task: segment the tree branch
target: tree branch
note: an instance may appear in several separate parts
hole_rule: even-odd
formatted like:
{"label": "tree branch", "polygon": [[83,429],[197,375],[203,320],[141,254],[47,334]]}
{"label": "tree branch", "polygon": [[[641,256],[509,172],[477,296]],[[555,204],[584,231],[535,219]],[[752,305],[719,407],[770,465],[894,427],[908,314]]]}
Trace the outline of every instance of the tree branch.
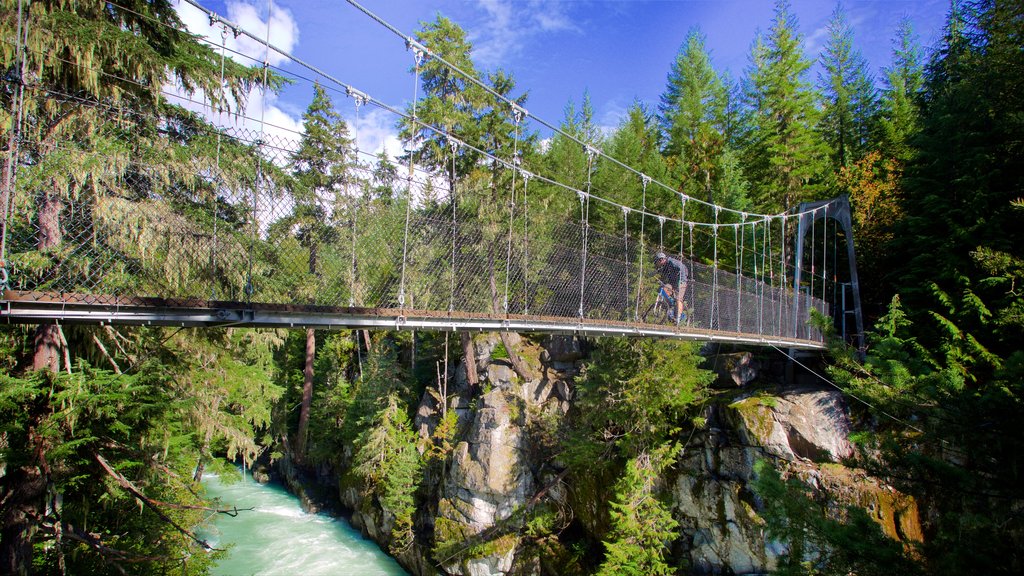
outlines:
{"label": "tree branch", "polygon": [[98,453],[93,453],[95,459],[115,481],[153,511],[160,519],[169,524],[181,533],[197,543],[207,550],[223,550],[213,547],[204,540],[199,538],[192,532],[182,527],[161,510],[160,506],[183,509],[203,509],[184,505],[170,504],[153,500],[146,496],[127,479],[111,467],[109,463]]}

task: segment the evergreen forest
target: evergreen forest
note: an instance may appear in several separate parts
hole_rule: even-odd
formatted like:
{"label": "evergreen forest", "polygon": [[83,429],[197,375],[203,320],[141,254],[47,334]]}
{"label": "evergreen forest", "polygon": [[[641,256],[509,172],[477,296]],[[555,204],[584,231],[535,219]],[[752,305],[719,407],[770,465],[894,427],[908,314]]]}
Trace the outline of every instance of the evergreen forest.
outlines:
{"label": "evergreen forest", "polygon": [[[748,67],[734,78],[715,68],[699,28],[683,37],[659,102],[635,102],[612,132],[599,129],[588,94],[566,104],[557,134],[529,132],[492,91],[525,108],[530,100],[510,71],[478,69],[468,32],[440,14],[414,36],[435,55],[417,67],[418,96],[393,126],[406,148],[400,157],[367,157],[355,149],[355,120],[338,112],[334,102],[346,95],[325,81],[312,82],[297,144],[267,162],[267,141],[217,130],[212,117],[163,94],[170,87],[226,114],[242,114],[251,93],[279,91],[294,79],[263,63],[223,57],[222,46],[188,33],[171,0],[5,0],[0,6],[0,175],[3,209],[3,289],[23,278],[116,292],[189,284],[199,274],[181,263],[190,238],[216,236],[222,256],[214,290],[224,300],[256,295],[280,302],[316,296],[316,278],[359,263],[359,255],[395,242],[408,215],[455,212],[447,190],[459,190],[458,219],[474,230],[479,259],[487,264],[466,288],[499,313],[506,223],[503,191],[524,185],[517,173],[477,152],[510,157],[551,180],[586,183],[625,204],[673,214],[679,201],[604,158],[594,159],[579,141],[703,201],[743,211],[778,213],[806,201],[849,196],[867,329],[862,350],[832,332],[831,318],[816,318],[830,345],[814,369],[846,394],[856,451],[845,463],[917,502],[921,535],[889,535],[856,503],[832,501],[780,462],[760,460],[748,497],[764,535],[781,544],[775,569],[781,574],[1020,574],[1024,568],[1024,3],[1014,0],[952,0],[940,43],[922,47],[909,19],[900,24],[886,68],[869,70],[842,5],[835,8],[821,54],[805,54],[803,33],[786,0],[776,0],[774,18],[751,43]],[[468,534],[445,514],[453,502],[436,491],[459,458],[467,411],[494,409],[492,383],[476,369],[481,340],[465,333],[222,327],[206,328],[46,324],[0,326],[0,572],[7,574],[205,574],[225,553],[203,540],[198,529],[215,514],[242,514],[204,496],[203,474],[236,477],[240,470],[286,468],[307,479],[334,474],[333,492],[351,492],[387,519],[381,546],[401,560],[415,550],[436,573],[517,546],[545,559],[522,574],[690,574],[698,570],[680,557],[681,528],[666,497],[666,478],[684,474],[683,456],[693,438],[716,426],[707,410],[721,399],[697,343],[646,338],[600,338],[589,341],[564,414],[538,414],[511,402],[500,417],[520,423],[537,476],[552,481],[510,515],[514,530]],[[369,270],[331,297],[342,304],[382,285],[419,301],[446,301],[445,292],[427,281],[406,287],[400,256],[394,268]],[[489,358],[506,360],[515,383],[538,377],[545,336],[501,334],[488,348]],[[536,235],[578,217],[580,203],[546,182],[530,182]],[[288,201],[269,215],[247,205],[247,191],[258,187]],[[419,199],[402,186],[409,161],[434,177]],[[188,233],[177,246],[155,242],[157,227],[172,221]],[[590,222],[622,227],[623,213],[595,207]],[[557,485],[574,486],[571,512],[549,502]],[[80,229],[100,230],[87,255],[71,250]],[[355,222],[377,221],[381,236],[357,236]],[[417,424],[426,404],[440,407],[429,429]],[[646,227],[648,245],[680,243]],[[111,261],[121,267],[99,279],[88,272]],[[424,124],[459,135],[459,147]],[[229,265],[231,254],[246,256],[248,268]],[[468,387],[453,404],[458,380]],[[453,74],[448,62],[476,80]]]}

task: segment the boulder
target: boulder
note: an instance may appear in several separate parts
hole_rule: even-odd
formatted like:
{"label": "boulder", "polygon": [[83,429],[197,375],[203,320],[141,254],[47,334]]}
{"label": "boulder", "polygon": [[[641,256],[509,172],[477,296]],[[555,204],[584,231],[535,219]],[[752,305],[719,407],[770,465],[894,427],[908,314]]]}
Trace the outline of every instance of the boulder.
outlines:
{"label": "boulder", "polygon": [[544,352],[541,357],[542,362],[547,363],[551,362],[572,363],[584,357],[585,355],[585,349],[583,341],[578,336],[560,335],[553,335],[543,342]]}
{"label": "boulder", "polygon": [[[522,519],[512,518],[514,512],[525,504],[534,489],[533,480],[526,462],[524,434],[518,423],[519,398],[507,396],[506,390],[495,388],[478,398],[479,408],[470,414],[472,419],[463,441],[457,444],[452,455],[452,463],[442,488],[442,498],[435,523],[437,540],[441,546],[448,544],[456,550],[467,548],[463,544],[499,523],[510,522],[522,523]],[[464,575],[504,574],[511,570],[517,539],[501,537],[496,539],[484,538],[485,545],[473,548],[472,556],[453,552],[451,559],[441,562],[448,573]]]}
{"label": "boulder", "polygon": [[741,399],[730,405],[734,423],[747,444],[762,446],[769,454],[788,460],[805,459],[817,462],[838,462],[853,455],[854,449],[849,441],[850,427],[845,405],[841,393],[835,390],[801,389],[774,396],[755,395]]}
{"label": "boulder", "polygon": [[750,352],[739,352],[735,353],[710,355],[707,359],[708,368],[716,373],[717,377],[711,387],[725,389],[742,387],[755,379],[758,375],[758,368],[757,363]]}

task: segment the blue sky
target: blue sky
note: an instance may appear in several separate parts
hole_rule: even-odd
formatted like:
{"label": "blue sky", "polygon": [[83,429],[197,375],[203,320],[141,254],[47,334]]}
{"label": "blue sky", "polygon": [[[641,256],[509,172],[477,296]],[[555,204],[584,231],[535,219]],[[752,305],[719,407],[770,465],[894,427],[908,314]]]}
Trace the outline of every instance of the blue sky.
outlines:
{"label": "blue sky", "polygon": [[[696,25],[705,33],[714,66],[738,79],[744,72],[755,33],[770,28],[775,4],[769,0],[362,0],[360,4],[409,36],[440,12],[460,25],[472,41],[478,70],[504,69],[516,78],[520,91],[529,91],[528,111],[550,123],[559,124],[569,100],[579,103],[585,91],[590,95],[598,124],[613,128],[635,99],[654,107],[664,87],[669,68],[689,30]],[[274,0],[270,29],[271,42],[381,101],[402,107],[412,99],[411,56],[398,37],[343,0]],[[843,4],[854,27],[855,40],[876,75],[889,63],[894,31],[900,18],[906,14],[913,23],[921,44],[927,49],[938,42],[949,0],[845,0]],[[792,5],[808,57],[817,57],[826,39],[825,28],[836,3],[822,0],[793,0]],[[277,97],[251,99],[250,109],[259,105],[269,121],[295,129],[312,95],[309,85],[301,81]],[[262,35],[266,33],[267,0],[202,1],[205,6]],[[386,142],[394,154],[393,116],[364,108],[356,132],[363,148],[376,149]],[[204,19],[183,6],[179,9],[191,30],[220,39]],[[335,93],[335,104],[352,123],[354,112],[351,100]],[[293,63],[272,59],[286,70],[307,74]],[[256,53],[256,46],[237,44],[239,52]],[[245,42],[229,38],[229,44]]]}

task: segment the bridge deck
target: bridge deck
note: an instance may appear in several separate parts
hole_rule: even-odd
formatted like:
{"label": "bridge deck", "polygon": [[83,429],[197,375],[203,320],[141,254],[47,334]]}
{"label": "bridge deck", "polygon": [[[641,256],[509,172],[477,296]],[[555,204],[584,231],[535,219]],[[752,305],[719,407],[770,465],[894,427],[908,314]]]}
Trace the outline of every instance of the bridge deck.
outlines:
{"label": "bridge deck", "polygon": [[801,349],[824,349],[822,342],[774,335],[762,335],[707,329],[691,325],[659,324],[514,314],[501,315],[457,312],[443,312],[395,308],[373,308],[272,304],[184,299],[127,297],[6,290],[0,303],[0,323],[36,323],[51,321],[79,324],[107,324],[199,327],[271,327],[335,329],[372,329],[450,331],[499,331],[589,335],[594,336],[639,336],[673,338],[685,340],[780,346]]}

